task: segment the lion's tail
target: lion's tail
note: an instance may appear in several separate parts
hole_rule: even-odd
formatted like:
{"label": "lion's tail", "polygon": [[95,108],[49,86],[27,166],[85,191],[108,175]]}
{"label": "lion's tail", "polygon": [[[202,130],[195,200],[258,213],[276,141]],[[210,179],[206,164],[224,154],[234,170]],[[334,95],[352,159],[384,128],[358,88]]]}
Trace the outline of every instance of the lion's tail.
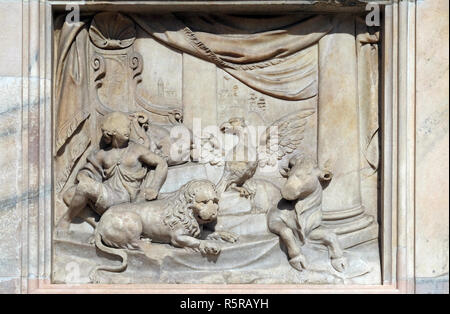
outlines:
{"label": "lion's tail", "polygon": [[104,252],[121,257],[122,261],[121,265],[116,266],[112,266],[104,265],[97,266],[92,270],[90,274],[90,278],[92,282],[98,282],[97,278],[98,274],[98,271],[102,270],[110,272],[123,272],[127,268],[128,262],[128,255],[125,250],[121,249],[111,248],[104,245],[102,241],[102,237],[98,230],[95,230],[95,244],[98,249]]}

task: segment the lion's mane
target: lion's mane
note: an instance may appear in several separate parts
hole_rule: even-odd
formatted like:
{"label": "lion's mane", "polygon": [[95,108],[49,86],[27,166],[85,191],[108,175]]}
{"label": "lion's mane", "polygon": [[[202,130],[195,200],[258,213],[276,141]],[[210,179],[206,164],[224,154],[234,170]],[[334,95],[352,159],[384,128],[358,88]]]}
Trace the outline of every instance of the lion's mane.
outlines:
{"label": "lion's mane", "polygon": [[167,213],[163,220],[163,223],[173,230],[180,225],[190,234],[195,237],[200,236],[200,227],[195,217],[191,208],[195,201],[195,194],[198,189],[207,185],[213,186],[212,183],[206,180],[194,180],[185,184],[178,190],[174,192],[161,195],[161,197],[159,198],[168,200],[167,209]]}

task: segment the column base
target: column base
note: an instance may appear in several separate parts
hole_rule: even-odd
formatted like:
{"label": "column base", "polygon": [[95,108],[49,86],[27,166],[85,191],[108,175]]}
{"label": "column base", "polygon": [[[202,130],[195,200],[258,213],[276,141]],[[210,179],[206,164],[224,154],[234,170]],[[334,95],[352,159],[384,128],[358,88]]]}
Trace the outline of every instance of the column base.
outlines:
{"label": "column base", "polygon": [[379,230],[378,224],[373,216],[364,213],[364,209],[362,206],[361,211],[363,212],[358,215],[339,220],[323,220],[323,226],[333,231],[338,237],[341,244],[343,248],[347,248],[352,247],[371,240],[378,238]]}
{"label": "column base", "polygon": [[344,234],[338,235],[339,242],[343,249],[350,248],[361,244],[378,238],[379,228],[378,223],[374,222],[368,226],[363,229]]}

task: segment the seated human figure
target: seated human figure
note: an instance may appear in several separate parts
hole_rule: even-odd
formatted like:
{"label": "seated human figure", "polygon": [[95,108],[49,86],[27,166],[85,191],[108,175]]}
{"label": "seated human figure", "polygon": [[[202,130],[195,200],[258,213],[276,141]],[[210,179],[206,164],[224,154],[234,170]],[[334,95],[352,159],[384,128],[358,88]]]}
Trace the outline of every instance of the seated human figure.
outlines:
{"label": "seated human figure", "polygon": [[[68,230],[71,222],[89,203],[93,208],[101,216],[109,207],[123,203],[129,203],[134,202],[139,198],[150,200],[157,198],[160,188],[165,182],[168,170],[168,166],[165,160],[142,145],[130,140],[131,122],[126,114],[114,111],[106,116],[101,126],[102,138],[105,147],[92,153],[87,159],[86,165],[81,169],[77,175],[78,184],[67,190],[63,197],[69,208],[58,223],[58,230]],[[147,177],[149,167],[155,167],[151,182],[143,185]]]}

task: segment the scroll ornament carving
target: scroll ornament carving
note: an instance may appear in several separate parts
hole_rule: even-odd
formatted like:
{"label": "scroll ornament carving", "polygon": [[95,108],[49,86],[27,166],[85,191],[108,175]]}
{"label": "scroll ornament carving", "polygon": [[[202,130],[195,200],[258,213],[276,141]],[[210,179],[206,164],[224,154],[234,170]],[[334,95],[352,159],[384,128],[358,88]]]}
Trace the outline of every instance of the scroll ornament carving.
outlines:
{"label": "scroll ornament carving", "polygon": [[102,80],[105,76],[106,70],[104,58],[100,55],[98,54],[94,54],[91,58],[91,66],[93,69],[95,74],[94,79],[94,85],[96,89],[100,88],[102,85]]}
{"label": "scroll ornament carving", "polygon": [[[138,85],[142,82],[143,58],[138,52],[125,48],[131,48],[135,40],[136,32],[134,21],[120,13],[103,12],[95,15],[89,29],[89,36],[92,42],[96,47],[107,50],[123,50],[127,55],[127,60],[125,65],[132,70],[131,78],[134,84],[133,89],[133,102],[135,102],[145,110],[158,115],[167,117],[169,122],[173,124],[178,124],[182,122],[183,115],[181,110],[177,108],[170,108],[170,106],[166,106],[151,104],[138,94]],[[94,71],[94,86],[96,90],[102,87],[107,70],[104,58],[99,51],[92,56],[91,66]],[[97,110],[103,115],[115,111],[99,99],[97,90],[96,95],[98,106]]]}
{"label": "scroll ornament carving", "polygon": [[[57,244],[80,234],[73,223],[75,217],[84,218],[92,227],[95,241],[88,246],[82,241],[90,257],[78,256],[89,268],[91,282],[119,281],[125,279],[129,282],[191,282],[196,280],[210,283],[220,277],[225,282],[310,282],[329,283],[370,273],[359,252],[348,254],[348,244],[342,245],[340,234],[326,225],[327,212],[322,211],[323,191],[339,179],[339,172],[332,181],[332,174],[321,161],[317,162],[318,150],[317,103],[314,98],[318,91],[317,43],[333,29],[333,19],[326,17],[287,17],[283,19],[270,19],[270,27],[259,27],[256,33],[227,37],[220,32],[222,25],[211,24],[212,33],[203,32],[202,18],[173,15],[167,20],[147,19],[137,16],[128,17],[119,13],[98,13],[92,20],[87,34],[81,37],[90,47],[81,49],[86,68],[90,102],[83,105],[89,109],[91,126],[79,125],[93,145],[85,154],[75,151],[80,161],[72,175],[64,172],[65,177],[71,176],[73,185],[56,191],[66,206],[56,228],[56,251],[72,255],[67,246]],[[236,116],[217,126],[221,133],[238,140],[231,150],[220,152],[222,142],[212,133],[189,134],[189,141],[197,136],[201,159],[204,153],[213,157],[208,164],[193,158],[190,142],[183,154],[188,159],[174,160],[169,151],[179,150],[171,133],[172,128],[184,127],[182,109],[152,104],[141,96],[144,51],[135,51],[136,28],[134,23],[163,43],[214,63],[252,88],[253,93],[242,98],[250,104],[234,103]],[[264,113],[265,119],[252,119],[265,125],[265,131],[252,142],[251,124],[242,113],[247,111]],[[237,27],[239,18],[228,16],[222,19],[232,32],[243,31]],[[124,77],[122,93],[111,106],[108,91],[120,86]],[[243,55],[236,54],[236,37],[245,42]],[[279,110],[287,99],[296,108],[280,114]],[[122,258],[121,263],[106,260],[98,251]],[[247,275],[237,281],[229,271],[235,269]],[[269,42],[268,48],[260,52],[261,42]],[[182,278],[167,279],[178,271]],[[55,258],[59,269],[63,269],[61,259]],[[225,37],[231,46],[225,47],[221,41]],[[301,40],[293,44],[292,33]],[[173,31],[168,25],[184,26]],[[276,43],[283,43],[284,50],[278,50]],[[283,30],[275,32],[270,28],[277,26]],[[82,224],[83,232],[90,226]],[[266,95],[256,96],[255,90]],[[123,99],[130,102],[122,106]]]}
{"label": "scroll ornament carving", "polygon": [[140,76],[142,72],[143,66],[142,56],[138,53],[134,52],[129,55],[128,61],[130,67],[133,71],[132,78],[136,81],[136,85],[142,81],[142,77]]}

